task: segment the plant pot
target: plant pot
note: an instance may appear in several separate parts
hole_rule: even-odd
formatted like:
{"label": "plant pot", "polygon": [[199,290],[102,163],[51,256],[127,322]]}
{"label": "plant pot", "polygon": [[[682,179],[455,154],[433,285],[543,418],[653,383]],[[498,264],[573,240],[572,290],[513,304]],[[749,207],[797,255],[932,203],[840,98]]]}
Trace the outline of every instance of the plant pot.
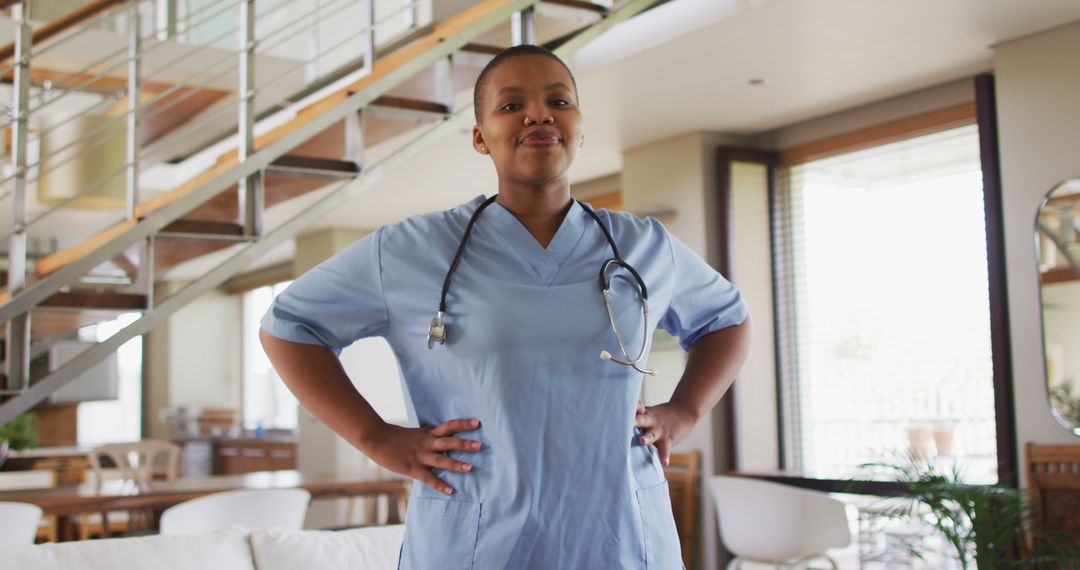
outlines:
{"label": "plant pot", "polygon": [[8,453],[9,449],[9,445],[8,441],[4,440],[5,441],[0,441],[0,467],[2,467],[6,460]]}
{"label": "plant pot", "polygon": [[934,441],[932,432],[929,428],[921,427],[908,428],[907,432],[910,448],[911,455],[916,458],[923,459],[929,459],[933,457],[933,447]]}
{"label": "plant pot", "polygon": [[933,438],[937,451],[937,456],[951,457],[953,453],[955,435],[954,428],[941,428],[933,430]]}

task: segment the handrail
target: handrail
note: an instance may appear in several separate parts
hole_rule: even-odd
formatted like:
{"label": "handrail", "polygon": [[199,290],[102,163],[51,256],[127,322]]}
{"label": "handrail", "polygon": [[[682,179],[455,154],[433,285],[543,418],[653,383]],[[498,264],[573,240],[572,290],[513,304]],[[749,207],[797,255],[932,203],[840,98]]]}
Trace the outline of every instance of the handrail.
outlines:
{"label": "handrail", "polygon": [[[32,43],[37,44],[63,32],[79,24],[100,14],[117,5],[126,3],[131,0],[99,0],[77,9],[35,30],[32,35]],[[14,55],[16,43],[12,42],[0,48],[0,62],[6,61]],[[16,0],[1,0],[0,9],[4,8],[19,2]]]}
{"label": "handrail", "polygon": [[[189,98],[197,91],[205,88],[215,80],[231,72],[234,68],[228,67],[196,85],[189,84],[190,81],[211,70],[220,67],[222,63],[235,63],[231,54],[212,63],[207,67],[190,74],[169,86],[151,87],[150,80],[162,72],[169,69],[172,64],[192,54],[190,52],[159,67],[143,78],[144,86],[155,92],[149,100],[141,102],[141,106],[149,108],[159,101],[183,89],[188,89],[189,93],[176,98],[167,105],[154,107],[153,111],[141,118],[145,119],[151,116],[160,115]],[[96,127],[89,132],[59,148],[52,150],[53,154],[58,154],[125,120],[126,116],[120,115]],[[121,61],[73,86],[61,81],[56,87],[77,91],[100,80],[108,79],[108,73],[126,62]],[[59,128],[79,118],[79,115],[74,115],[38,131],[35,138],[40,139],[49,132]],[[234,33],[237,27],[233,26],[217,36],[211,39],[211,43]],[[53,169],[58,168],[78,158],[78,155],[73,155],[49,167]],[[65,97],[61,96],[32,108],[35,112]],[[276,35],[294,24],[288,24],[263,38],[262,42]],[[15,177],[14,173],[0,180],[0,188],[2,188]],[[282,9],[287,4],[282,4],[261,15],[265,17]],[[95,148],[108,141],[111,137],[100,138],[90,148]],[[212,48],[210,43],[195,48],[195,53]],[[86,71],[100,63],[96,63],[72,75],[72,77],[81,76],[82,71]],[[165,44],[156,44],[143,52],[143,55]],[[40,178],[46,172],[40,170],[30,183]],[[29,165],[28,169],[41,163],[41,157]],[[6,198],[10,192],[0,191],[0,200]],[[225,7],[233,8],[240,4],[240,0]],[[326,8],[341,0],[334,0],[329,4],[322,7]],[[269,45],[273,47],[282,44],[282,40]],[[1,128],[11,123],[9,121],[0,123]],[[413,0],[408,6],[416,5],[417,0]],[[211,17],[225,12],[214,12]],[[261,50],[267,48],[266,44],[260,46]],[[398,10],[391,15],[396,15],[402,11]],[[334,47],[340,47],[341,41]],[[198,13],[206,12],[205,8]]]}

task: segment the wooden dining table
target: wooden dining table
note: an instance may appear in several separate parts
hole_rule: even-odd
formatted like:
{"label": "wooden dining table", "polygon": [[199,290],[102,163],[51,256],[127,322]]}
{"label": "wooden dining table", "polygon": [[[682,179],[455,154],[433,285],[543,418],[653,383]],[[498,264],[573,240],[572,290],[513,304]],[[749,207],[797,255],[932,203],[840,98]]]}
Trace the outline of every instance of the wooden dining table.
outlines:
{"label": "wooden dining table", "polygon": [[[67,521],[74,515],[112,511],[149,510],[158,513],[178,503],[211,494],[226,491],[264,489],[304,489],[310,492],[312,501],[343,498],[388,496],[392,505],[399,504],[408,495],[408,482],[403,478],[379,479],[360,479],[354,476],[327,474],[307,474],[294,470],[252,472],[247,474],[180,478],[175,480],[154,480],[142,488],[129,481],[107,480],[98,485],[87,483],[43,489],[0,492],[0,502],[9,501],[34,504],[42,508],[43,514],[57,516],[60,535],[66,535]],[[397,510],[391,507],[388,523],[401,522]]]}

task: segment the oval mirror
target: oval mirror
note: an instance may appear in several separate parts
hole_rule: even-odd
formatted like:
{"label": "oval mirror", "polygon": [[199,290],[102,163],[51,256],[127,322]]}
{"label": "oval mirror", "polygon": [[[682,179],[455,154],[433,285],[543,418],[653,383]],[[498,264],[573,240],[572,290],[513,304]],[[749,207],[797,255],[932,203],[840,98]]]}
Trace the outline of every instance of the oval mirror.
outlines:
{"label": "oval mirror", "polygon": [[1049,192],[1038,213],[1036,224],[1036,241],[1040,275],[1044,347],[1049,401],[1054,414],[1066,428],[1080,436],[1080,236],[1080,178],[1061,183]]}

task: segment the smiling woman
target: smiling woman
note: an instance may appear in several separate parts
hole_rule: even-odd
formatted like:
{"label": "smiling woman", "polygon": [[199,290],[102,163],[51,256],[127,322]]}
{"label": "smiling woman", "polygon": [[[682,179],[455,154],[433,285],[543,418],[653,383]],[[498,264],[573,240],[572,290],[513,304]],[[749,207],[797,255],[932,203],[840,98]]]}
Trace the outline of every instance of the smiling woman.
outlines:
{"label": "smiling woman", "polygon": [[[550,52],[536,46],[523,46],[504,52],[491,61],[477,80],[474,96],[477,124],[473,130],[473,146],[479,153],[491,156],[500,180],[499,203],[517,215],[542,246],[547,246],[557,229],[555,213],[564,213],[568,201],[560,190],[567,186],[567,172],[583,142],[582,115],[578,102],[575,79],[565,64]],[[528,65],[502,65],[520,58]],[[529,191],[524,188],[535,188],[541,191]]]}
{"label": "smiling woman", "polygon": [[[475,199],[452,210],[412,218],[379,229],[295,281],[274,301],[262,322],[262,343],[283,380],[308,410],[383,467],[413,478],[400,568],[680,568],[681,554],[664,472],[672,446],[684,439],[727,390],[748,349],[749,317],[740,292],[655,221],[589,207],[571,198],[568,171],[582,143],[582,118],[574,78],[562,60],[540,47],[518,46],[494,58],[477,81],[473,148],[492,159],[498,179],[499,194]],[[334,354],[357,339],[384,336],[397,357],[411,427],[392,426],[379,417],[344,372]],[[669,401],[647,407],[638,403],[648,365],[638,353],[658,327],[677,337],[689,354],[686,369]]]}

